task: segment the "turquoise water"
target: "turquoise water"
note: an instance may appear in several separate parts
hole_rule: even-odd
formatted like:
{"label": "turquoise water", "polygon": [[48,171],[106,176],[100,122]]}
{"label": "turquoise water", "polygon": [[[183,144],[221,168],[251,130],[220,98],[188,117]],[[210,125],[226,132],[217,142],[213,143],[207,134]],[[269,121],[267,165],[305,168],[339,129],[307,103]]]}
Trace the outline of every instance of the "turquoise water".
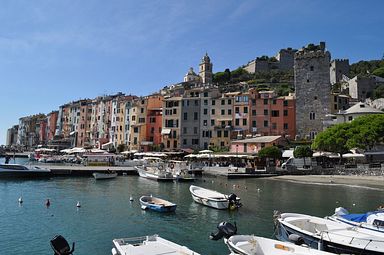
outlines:
{"label": "turquoise water", "polygon": [[[323,217],[332,213],[337,206],[343,206],[356,212],[371,210],[383,203],[384,193],[381,189],[359,188],[350,186],[303,184],[264,179],[230,180],[219,178],[203,178],[194,184],[227,193],[233,192],[240,196],[244,205],[239,211],[228,212],[213,209],[194,203],[190,195],[188,183],[160,183],[134,176],[120,176],[114,180],[96,181],[92,178],[83,177],[77,178],[56,178],[32,181],[24,180],[0,180],[0,254],[52,254],[49,241],[55,234],[61,234],[70,242],[76,242],[76,254],[89,254],[102,255],[111,254],[112,239],[147,235],[156,233],[165,238],[188,247],[202,254],[229,254],[222,241],[211,241],[207,238],[211,232],[216,230],[216,225],[222,221],[236,221],[240,234],[253,234],[269,237],[273,235],[272,215],[274,210],[286,212],[299,212]],[[176,213],[164,214],[141,210],[138,200],[140,195],[150,194],[164,198],[178,204]],[[44,204],[48,197],[51,201],[51,206],[47,209]],[[22,194],[24,202],[20,207],[17,201]],[[83,205],[80,209],[76,208],[77,200]],[[130,196],[134,198],[133,202],[128,201]]]}

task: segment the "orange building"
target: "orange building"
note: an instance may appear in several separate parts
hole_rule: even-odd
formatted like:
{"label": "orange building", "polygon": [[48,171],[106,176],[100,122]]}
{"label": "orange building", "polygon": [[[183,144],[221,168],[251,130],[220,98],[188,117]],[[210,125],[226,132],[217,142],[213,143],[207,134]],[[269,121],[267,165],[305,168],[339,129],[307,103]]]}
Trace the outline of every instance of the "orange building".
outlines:
{"label": "orange building", "polygon": [[58,118],[58,111],[53,111],[47,115],[47,130],[46,134],[47,138],[48,141],[53,139],[55,135]]}
{"label": "orange building", "polygon": [[147,113],[146,130],[146,134],[145,141],[142,141],[141,143],[145,151],[149,151],[154,149],[154,148],[162,143],[162,137],[161,133],[162,127],[162,112],[163,100],[163,96],[159,95],[152,95],[147,98]]}

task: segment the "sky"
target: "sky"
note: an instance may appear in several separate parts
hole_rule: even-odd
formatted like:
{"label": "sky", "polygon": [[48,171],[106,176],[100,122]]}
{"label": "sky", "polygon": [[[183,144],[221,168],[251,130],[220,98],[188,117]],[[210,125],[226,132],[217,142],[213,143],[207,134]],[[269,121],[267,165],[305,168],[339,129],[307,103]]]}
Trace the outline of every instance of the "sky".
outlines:
{"label": "sky", "polygon": [[192,1],[178,0],[54,0],[2,0],[0,11],[0,144],[5,144],[7,128],[18,123],[18,118],[38,113],[47,113],[70,101],[120,92],[138,95],[148,95],[167,85],[181,82],[190,66],[197,70],[202,57],[208,52],[213,64],[213,72],[223,71],[227,68],[233,70],[258,56],[266,55],[273,56],[282,48],[300,48],[310,43],[325,41],[333,58],[349,58],[351,63],[361,60],[382,59],[384,52],[384,0],[347,0],[196,0]]}

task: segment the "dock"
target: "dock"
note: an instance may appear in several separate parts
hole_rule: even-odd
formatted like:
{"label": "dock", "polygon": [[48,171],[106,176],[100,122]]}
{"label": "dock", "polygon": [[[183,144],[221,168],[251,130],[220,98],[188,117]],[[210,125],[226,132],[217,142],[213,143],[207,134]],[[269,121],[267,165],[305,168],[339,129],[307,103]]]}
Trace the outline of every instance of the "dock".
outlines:
{"label": "dock", "polygon": [[114,171],[118,173],[118,175],[138,175],[137,171],[134,167],[120,166],[94,166],[72,165],[65,165],[37,164],[36,166],[50,169],[52,173],[53,176],[92,176],[92,173],[97,172],[101,173],[105,173],[109,171]]}

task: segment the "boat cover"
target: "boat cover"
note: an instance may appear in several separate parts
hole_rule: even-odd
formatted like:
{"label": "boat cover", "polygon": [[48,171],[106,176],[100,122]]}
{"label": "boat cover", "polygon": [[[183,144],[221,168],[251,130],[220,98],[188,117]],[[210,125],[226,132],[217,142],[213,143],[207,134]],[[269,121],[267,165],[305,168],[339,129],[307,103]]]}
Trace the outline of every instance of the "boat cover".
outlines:
{"label": "boat cover", "polygon": [[367,212],[369,213],[359,214],[353,214],[339,215],[343,218],[350,221],[357,222],[365,222],[367,221],[367,217],[371,214],[373,213],[371,212]]}

